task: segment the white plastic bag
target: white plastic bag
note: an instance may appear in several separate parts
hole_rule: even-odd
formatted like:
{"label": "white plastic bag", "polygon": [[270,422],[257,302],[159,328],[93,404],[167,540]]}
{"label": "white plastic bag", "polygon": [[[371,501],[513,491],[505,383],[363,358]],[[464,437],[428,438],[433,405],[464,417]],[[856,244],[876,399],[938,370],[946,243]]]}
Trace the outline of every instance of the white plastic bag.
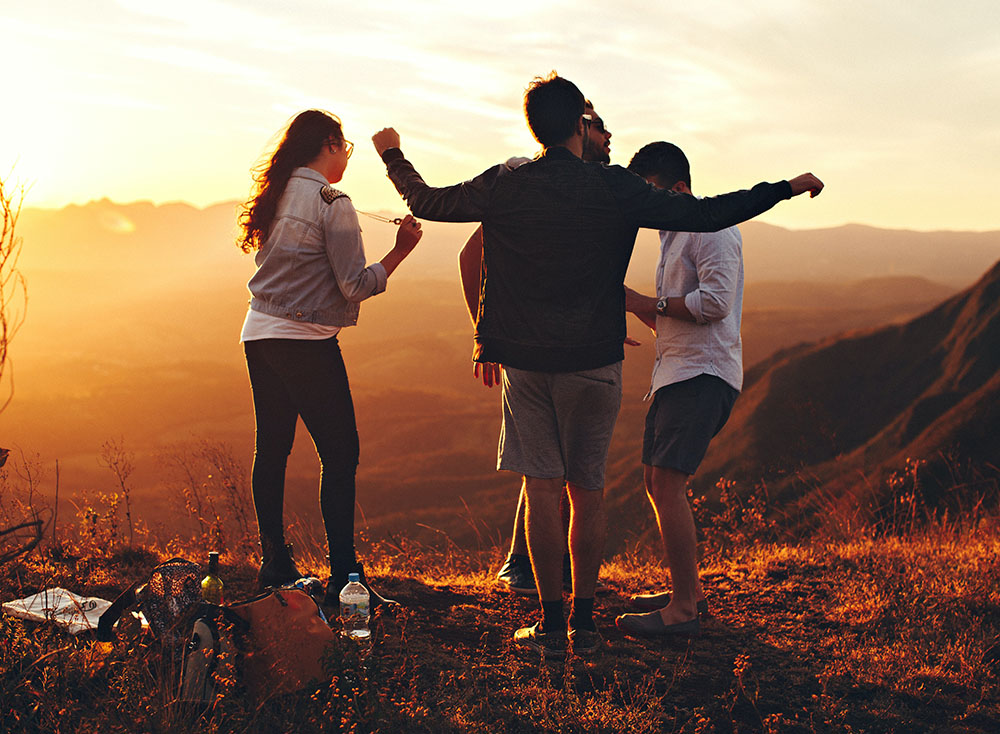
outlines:
{"label": "white plastic bag", "polygon": [[25,598],[9,602],[3,603],[2,608],[4,613],[14,617],[36,621],[51,621],[62,627],[66,627],[70,633],[75,635],[88,630],[96,630],[101,614],[111,605],[110,601],[93,597],[82,597],[62,588],[54,587]]}

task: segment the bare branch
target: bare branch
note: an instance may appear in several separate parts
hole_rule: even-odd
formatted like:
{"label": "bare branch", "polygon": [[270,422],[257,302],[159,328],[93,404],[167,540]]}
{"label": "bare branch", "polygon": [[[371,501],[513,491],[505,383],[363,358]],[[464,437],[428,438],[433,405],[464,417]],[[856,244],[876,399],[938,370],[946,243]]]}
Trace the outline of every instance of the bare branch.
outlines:
{"label": "bare branch", "polygon": [[[1,414],[13,397],[14,389],[8,353],[9,346],[24,320],[27,304],[27,293],[25,280],[17,267],[23,241],[15,233],[17,221],[20,214],[24,196],[23,186],[8,187],[0,178],[0,385],[6,375],[8,384],[6,397],[0,403]],[[14,308],[19,303],[21,308]]]}

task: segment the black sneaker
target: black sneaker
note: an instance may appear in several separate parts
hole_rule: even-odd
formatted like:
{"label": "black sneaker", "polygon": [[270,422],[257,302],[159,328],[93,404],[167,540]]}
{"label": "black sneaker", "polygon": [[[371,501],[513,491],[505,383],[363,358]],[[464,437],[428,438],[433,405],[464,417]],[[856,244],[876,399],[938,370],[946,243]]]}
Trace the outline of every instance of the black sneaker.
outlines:
{"label": "black sneaker", "polygon": [[565,631],[547,633],[542,631],[540,622],[532,626],[518,629],[514,635],[514,644],[521,649],[533,651],[539,653],[546,658],[565,658],[567,643],[567,635]]}
{"label": "black sneaker", "polygon": [[498,580],[507,586],[509,591],[523,595],[533,595],[537,592],[530,558],[526,555],[510,554],[497,575]]}
{"label": "black sneaker", "polygon": [[568,639],[571,644],[574,654],[579,655],[588,655],[592,654],[601,648],[603,644],[603,638],[598,630],[589,630],[570,627],[568,633]]}

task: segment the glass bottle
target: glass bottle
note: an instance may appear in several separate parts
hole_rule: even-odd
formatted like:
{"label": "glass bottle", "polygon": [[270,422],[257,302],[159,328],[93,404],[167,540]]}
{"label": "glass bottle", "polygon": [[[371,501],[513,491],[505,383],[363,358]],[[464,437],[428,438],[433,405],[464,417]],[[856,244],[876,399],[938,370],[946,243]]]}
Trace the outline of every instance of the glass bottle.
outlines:
{"label": "glass bottle", "polygon": [[219,576],[219,553],[214,551],[209,553],[209,564],[208,573],[201,582],[201,586],[203,598],[207,603],[218,605],[222,605],[223,601],[223,588],[224,584]]}

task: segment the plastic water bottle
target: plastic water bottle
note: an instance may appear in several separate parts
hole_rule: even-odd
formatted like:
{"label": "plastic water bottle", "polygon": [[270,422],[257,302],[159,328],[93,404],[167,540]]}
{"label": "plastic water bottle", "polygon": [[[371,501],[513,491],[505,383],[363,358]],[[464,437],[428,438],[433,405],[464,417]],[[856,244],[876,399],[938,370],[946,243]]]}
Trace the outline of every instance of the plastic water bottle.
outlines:
{"label": "plastic water bottle", "polygon": [[368,625],[370,614],[370,596],[368,591],[360,582],[359,573],[350,573],[348,582],[339,594],[343,629],[341,634],[356,639],[366,639],[370,637],[370,631]]}

